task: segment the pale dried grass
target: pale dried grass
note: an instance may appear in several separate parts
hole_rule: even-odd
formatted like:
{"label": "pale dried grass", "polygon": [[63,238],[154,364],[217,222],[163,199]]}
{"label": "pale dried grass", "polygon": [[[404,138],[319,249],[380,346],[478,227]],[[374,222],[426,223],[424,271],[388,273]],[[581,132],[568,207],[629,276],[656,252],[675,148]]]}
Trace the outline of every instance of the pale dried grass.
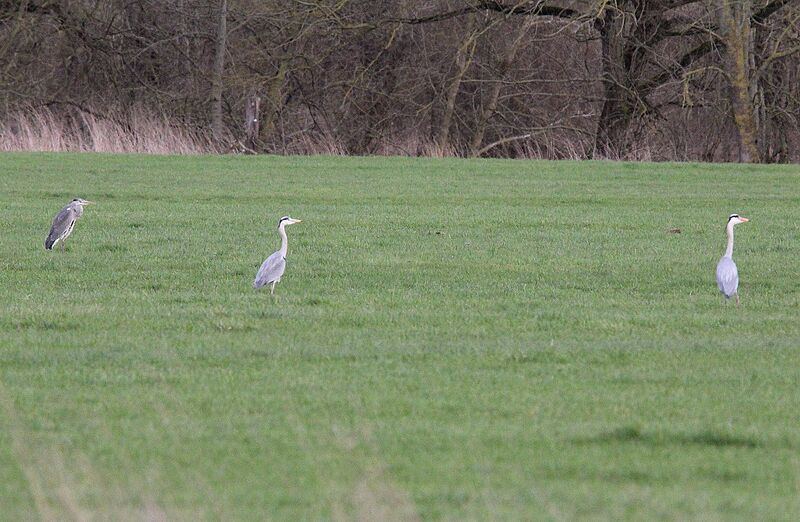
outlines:
{"label": "pale dried grass", "polygon": [[293,155],[317,155],[340,156],[348,156],[347,146],[340,140],[331,134],[323,133],[319,133],[301,132],[293,136],[284,147],[285,153]]}
{"label": "pale dried grass", "polygon": [[8,114],[0,123],[0,151],[63,151],[168,154],[197,154],[217,152],[207,132],[192,130],[184,126],[173,123],[167,116],[140,109],[125,111],[114,111],[100,115],[82,110],[55,111],[47,107],[30,107]]}

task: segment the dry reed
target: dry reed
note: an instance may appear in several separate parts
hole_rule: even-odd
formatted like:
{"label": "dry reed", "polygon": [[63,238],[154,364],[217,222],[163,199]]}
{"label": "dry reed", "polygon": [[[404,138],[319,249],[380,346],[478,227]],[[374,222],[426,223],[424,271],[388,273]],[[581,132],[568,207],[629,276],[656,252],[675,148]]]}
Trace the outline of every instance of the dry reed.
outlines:
{"label": "dry reed", "polygon": [[168,117],[140,109],[126,111],[116,110],[101,116],[96,113],[83,110],[56,111],[47,107],[29,107],[8,114],[0,122],[0,151],[62,151],[167,154],[199,154],[217,151],[209,138],[209,133],[201,130],[193,130],[170,121]]}

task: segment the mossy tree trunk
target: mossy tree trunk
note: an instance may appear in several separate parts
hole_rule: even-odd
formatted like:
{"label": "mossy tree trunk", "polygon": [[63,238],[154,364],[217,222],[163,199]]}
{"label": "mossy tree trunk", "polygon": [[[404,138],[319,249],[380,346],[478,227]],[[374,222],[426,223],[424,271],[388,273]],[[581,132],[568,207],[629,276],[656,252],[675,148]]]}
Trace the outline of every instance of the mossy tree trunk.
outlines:
{"label": "mossy tree trunk", "polygon": [[753,40],[751,23],[752,9],[750,0],[719,0],[719,32],[725,47],[724,67],[729,81],[728,94],[732,113],[736,126],[739,140],[740,158],[742,162],[761,163],[761,155],[758,144],[758,127],[755,108],[756,82],[754,75],[752,44]]}
{"label": "mossy tree trunk", "polygon": [[228,11],[227,0],[221,0],[218,14],[214,61],[212,70],[211,109],[211,127],[214,140],[219,146],[223,139],[222,109],[223,77],[225,66],[225,58],[227,43],[227,17]]}

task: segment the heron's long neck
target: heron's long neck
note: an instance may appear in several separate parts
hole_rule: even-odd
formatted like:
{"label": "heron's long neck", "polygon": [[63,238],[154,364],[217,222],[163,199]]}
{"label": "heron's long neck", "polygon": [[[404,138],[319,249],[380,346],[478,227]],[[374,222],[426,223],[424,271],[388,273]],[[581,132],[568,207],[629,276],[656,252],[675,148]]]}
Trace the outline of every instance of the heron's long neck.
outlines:
{"label": "heron's long neck", "polygon": [[280,254],[284,259],[287,255],[288,251],[288,240],[284,226],[280,226],[278,230],[281,240]]}
{"label": "heron's long neck", "polygon": [[733,258],[732,257],[734,242],[734,230],[733,223],[729,223],[726,228],[727,236],[727,245],[726,250],[724,256]]}

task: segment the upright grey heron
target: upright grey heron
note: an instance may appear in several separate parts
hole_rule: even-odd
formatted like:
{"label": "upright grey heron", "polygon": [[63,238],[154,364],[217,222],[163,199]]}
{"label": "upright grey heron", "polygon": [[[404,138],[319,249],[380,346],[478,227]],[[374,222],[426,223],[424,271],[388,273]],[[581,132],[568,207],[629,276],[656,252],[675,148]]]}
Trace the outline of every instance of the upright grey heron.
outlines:
{"label": "upright grey heron", "polygon": [[740,223],[749,222],[748,218],[741,217],[737,214],[731,214],[726,225],[727,239],[727,245],[726,250],[719,262],[716,269],[716,277],[718,288],[725,296],[726,300],[735,295],[737,304],[739,304],[738,286],[739,282],[737,267],[732,258],[734,241],[734,226]]}
{"label": "upright grey heron", "polygon": [[271,294],[273,294],[276,283],[280,281],[282,275],[284,274],[286,265],[286,257],[288,250],[288,241],[285,229],[286,226],[302,222],[301,220],[292,218],[288,216],[280,217],[278,226],[278,230],[281,240],[281,247],[264,261],[259,270],[253,283],[253,288],[257,289],[271,283]]}
{"label": "upright grey heron", "polygon": [[72,232],[76,221],[82,216],[84,205],[96,204],[94,202],[76,198],[62,208],[54,218],[48,236],[45,241],[45,248],[50,251],[55,244],[60,242],[62,252],[64,249],[64,244],[66,240]]}

